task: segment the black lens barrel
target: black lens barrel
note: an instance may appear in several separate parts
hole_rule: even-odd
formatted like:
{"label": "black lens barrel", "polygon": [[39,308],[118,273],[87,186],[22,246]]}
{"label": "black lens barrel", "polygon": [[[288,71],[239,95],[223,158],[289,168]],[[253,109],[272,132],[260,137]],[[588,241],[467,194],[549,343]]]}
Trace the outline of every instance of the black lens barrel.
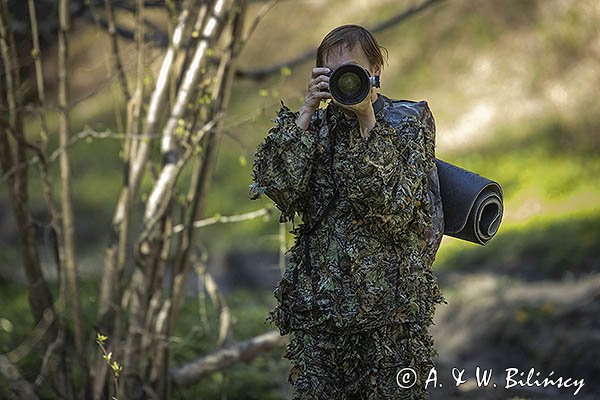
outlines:
{"label": "black lens barrel", "polygon": [[369,95],[371,87],[373,84],[369,72],[358,64],[344,64],[331,73],[329,82],[329,86],[332,97],[342,104],[347,105],[352,105],[360,103]]}

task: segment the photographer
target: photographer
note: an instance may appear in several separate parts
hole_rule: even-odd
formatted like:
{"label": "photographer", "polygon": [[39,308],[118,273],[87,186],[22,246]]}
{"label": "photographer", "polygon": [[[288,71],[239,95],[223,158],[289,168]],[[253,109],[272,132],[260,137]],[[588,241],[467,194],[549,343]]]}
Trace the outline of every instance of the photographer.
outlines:
{"label": "photographer", "polygon": [[[282,334],[291,334],[286,356],[293,363],[288,379],[295,389],[295,399],[427,399],[425,383],[436,353],[429,330],[436,304],[445,301],[431,268],[444,231],[443,217],[435,159],[435,122],[426,102],[392,100],[380,94],[377,88],[384,60],[380,47],[371,33],[358,25],[343,25],[327,34],[318,48],[316,66],[312,71],[304,103],[297,113],[282,105],[272,129],[256,150],[249,196],[252,200],[266,194],[282,212],[280,222],[293,221],[296,213],[302,217],[302,224],[293,228],[296,240],[283,276],[274,291],[278,303],[269,317]],[[401,388],[397,381],[398,372],[409,367],[415,370],[418,382],[409,388]],[[330,101],[326,108],[319,108],[322,100]]]}

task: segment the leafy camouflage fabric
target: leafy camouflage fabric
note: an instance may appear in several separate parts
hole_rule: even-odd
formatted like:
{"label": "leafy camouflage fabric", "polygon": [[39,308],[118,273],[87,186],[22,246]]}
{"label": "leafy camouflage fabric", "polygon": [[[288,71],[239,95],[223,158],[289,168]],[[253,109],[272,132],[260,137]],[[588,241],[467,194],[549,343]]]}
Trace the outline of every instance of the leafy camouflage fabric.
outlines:
{"label": "leafy camouflage fabric", "polygon": [[[436,353],[427,328],[431,325],[436,304],[445,302],[431,268],[443,234],[443,217],[435,159],[435,123],[427,103],[392,100],[380,95],[375,105],[376,124],[366,138],[362,137],[357,119],[348,117],[332,103],[314,113],[308,130],[304,131],[294,123],[298,115],[282,104],[272,129],[256,151],[249,197],[256,200],[264,194],[273,200],[281,212],[280,222],[294,221],[292,232],[296,238],[283,276],[274,292],[278,303],[268,316],[283,334],[292,333],[286,354],[293,364],[289,379],[296,389],[296,399],[427,398],[422,383],[410,389],[401,389],[396,382],[396,372],[407,366],[414,367],[423,383]],[[296,227],[294,217],[297,213],[303,222]]]}

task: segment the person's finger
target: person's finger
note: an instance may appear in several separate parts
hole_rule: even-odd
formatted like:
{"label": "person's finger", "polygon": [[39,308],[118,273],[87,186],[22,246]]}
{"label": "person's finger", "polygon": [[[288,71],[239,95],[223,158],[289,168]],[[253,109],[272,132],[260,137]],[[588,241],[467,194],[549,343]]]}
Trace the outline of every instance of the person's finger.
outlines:
{"label": "person's finger", "polygon": [[308,88],[310,90],[315,90],[313,89],[319,90],[329,86],[328,85],[329,79],[325,75],[325,79],[321,78],[316,78],[310,81]]}
{"label": "person's finger", "polygon": [[329,82],[330,78],[329,76],[325,75],[320,75],[310,81],[318,83],[321,82]]}
{"label": "person's finger", "polygon": [[329,83],[324,81],[316,84],[316,88],[320,89],[318,90],[321,91],[322,91],[326,89],[328,90],[329,88]]}
{"label": "person's finger", "polygon": [[317,68],[313,68],[311,77],[314,78],[315,78],[320,75],[329,73],[330,71],[330,69],[325,67],[315,67]]}
{"label": "person's finger", "polygon": [[319,93],[325,91],[325,92],[329,91],[327,83],[322,83],[315,85],[311,86],[307,92],[307,93],[311,95],[317,93]]}
{"label": "person's finger", "polygon": [[327,92],[319,92],[315,94],[315,98],[322,100],[325,99],[332,99],[332,97],[331,93]]}

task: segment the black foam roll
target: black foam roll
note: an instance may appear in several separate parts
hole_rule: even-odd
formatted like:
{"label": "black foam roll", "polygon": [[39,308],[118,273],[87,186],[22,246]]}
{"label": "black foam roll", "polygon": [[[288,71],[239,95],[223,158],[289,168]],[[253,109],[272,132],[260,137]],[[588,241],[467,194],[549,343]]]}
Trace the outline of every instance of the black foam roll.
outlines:
{"label": "black foam roll", "polygon": [[498,231],[503,216],[503,194],[501,186],[496,182],[442,160],[436,159],[445,225],[444,234],[482,245],[486,244]]}

